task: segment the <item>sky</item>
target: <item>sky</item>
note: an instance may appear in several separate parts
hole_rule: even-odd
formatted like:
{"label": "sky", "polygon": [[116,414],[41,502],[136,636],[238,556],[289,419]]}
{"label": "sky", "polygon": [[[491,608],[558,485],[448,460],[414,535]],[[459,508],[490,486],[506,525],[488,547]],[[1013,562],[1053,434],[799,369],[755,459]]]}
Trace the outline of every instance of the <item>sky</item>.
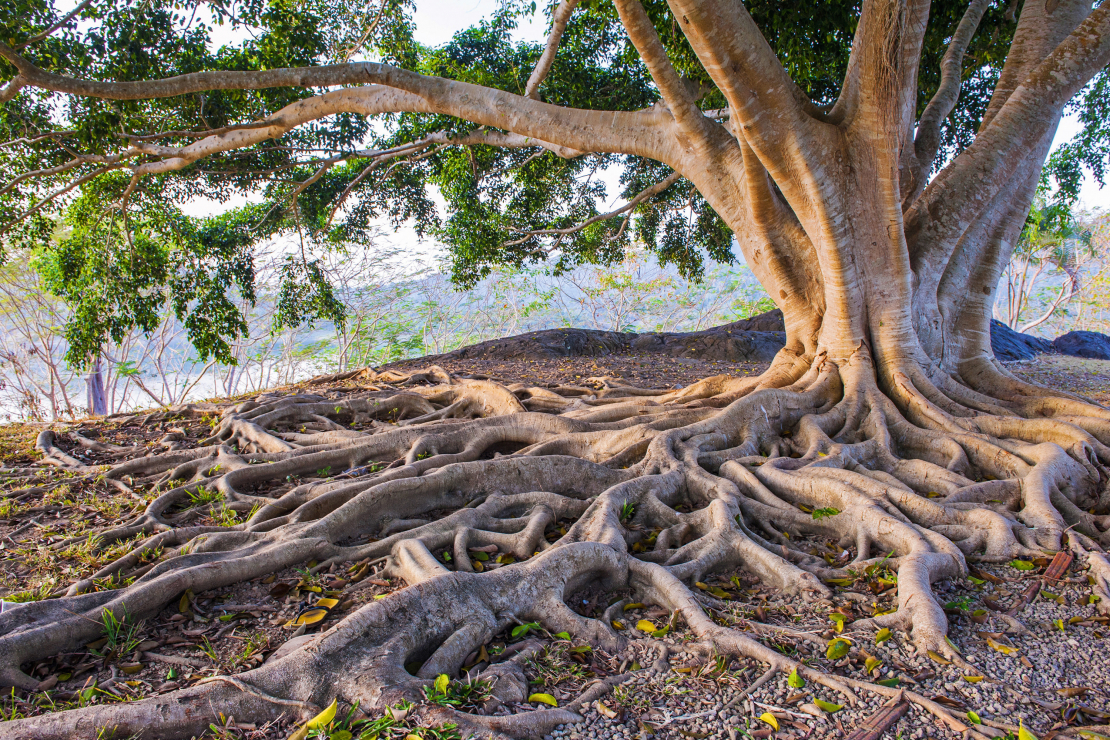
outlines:
{"label": "sky", "polygon": [[[416,0],[415,24],[417,41],[434,46],[448,42],[455,33],[471,26],[492,13],[498,6],[498,0]],[[418,260],[431,261],[440,251],[439,245],[427,240],[421,241],[410,226],[404,226],[390,236],[391,243],[408,251]],[[1110,209],[1110,185],[1102,190],[1090,175],[1085,179],[1080,195],[1080,205],[1089,208]],[[531,22],[521,25],[514,36],[520,39],[541,42],[547,34],[546,17],[541,10],[537,10]],[[1073,137],[1081,128],[1075,115],[1063,119],[1053,143],[1053,148]],[[205,215],[239,205],[242,201],[221,205],[213,202],[197,201],[185,210],[193,215]],[[603,175],[612,202],[600,207],[615,205],[617,192],[617,172],[608,172]],[[536,6],[544,6],[544,2],[538,2]],[[388,231],[393,230],[383,221]]]}

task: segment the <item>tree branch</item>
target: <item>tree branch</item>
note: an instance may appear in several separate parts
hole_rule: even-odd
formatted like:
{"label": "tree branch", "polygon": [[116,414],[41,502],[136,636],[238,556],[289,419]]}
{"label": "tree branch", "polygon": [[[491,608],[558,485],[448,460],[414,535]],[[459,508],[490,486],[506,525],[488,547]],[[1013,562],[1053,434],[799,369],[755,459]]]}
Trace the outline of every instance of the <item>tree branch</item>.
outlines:
{"label": "tree branch", "polygon": [[667,0],[671,10],[702,64],[733,110],[733,127],[747,139],[778,182],[788,181],[788,152],[799,152],[800,141],[811,133],[814,119],[823,117],[791,79],[757,26],[739,0]]}
{"label": "tree branch", "polygon": [[526,85],[525,97],[539,100],[538,88],[549,74],[564,31],[574,10],[578,4],[579,0],[562,0],[554,11],[552,18],[552,27],[547,38],[545,47]]}
{"label": "tree branch", "polygon": [[[41,70],[0,42],[0,55],[15,65],[28,84],[57,92],[119,100],[163,98],[208,90],[250,90],[277,87],[323,87],[376,84],[384,87],[361,87],[337,91],[289,105],[273,118],[275,125],[257,130],[263,133],[283,127],[278,117],[296,110],[301,123],[334,113],[357,112],[368,116],[386,112],[423,112],[444,114],[517,133],[579,151],[601,151],[634,154],[665,161],[671,150],[669,138],[662,136],[666,119],[653,111],[595,111],[551,105],[492,88],[425,75],[383,64],[367,62],[249,72],[198,72],[157,80],[137,82],[102,82],[64,77]],[[317,113],[297,106],[307,102],[322,109]]]}
{"label": "tree branch", "polygon": [[709,126],[716,125],[704,116],[698,108],[685,83],[674,69],[659,38],[655,28],[639,0],[614,0],[618,13],[631,41],[643,60],[680,130],[687,135],[705,140]]}
{"label": "tree branch", "polygon": [[914,269],[937,259],[936,250],[954,243],[998,192],[1007,185],[1032,150],[1057,125],[1064,104],[1110,61],[1110,4],[1104,4],[1095,10],[1037,66],[1013,92],[990,123],[979,133],[973,144],[948,165],[942,175],[934,179],[908,211],[905,218],[907,238],[914,237],[920,251],[914,254]]}
{"label": "tree branch", "polygon": [[681,179],[681,175],[676,171],[663,180],[643,190],[622,206],[612,211],[592,217],[574,226],[561,229],[546,229],[520,232],[526,235],[519,239],[507,242],[502,246],[512,246],[524,243],[533,237],[553,235],[567,235],[576,233],[595,223],[609,219],[628,212],[645,200],[661,193]]}
{"label": "tree branch", "polygon": [[26,40],[19,48],[22,49],[32,44],[45,39],[53,33],[64,26],[92,3],[92,0],[85,0],[67,14],[67,15],[44,31]]}
{"label": "tree branch", "polygon": [[904,210],[925,189],[926,177],[939,148],[941,123],[953,110],[958,99],[962,83],[962,62],[965,53],[989,4],[989,0],[972,0],[956,30],[941,63],[941,79],[937,90],[920,118],[913,146],[910,171],[903,174],[909,177],[903,200]]}

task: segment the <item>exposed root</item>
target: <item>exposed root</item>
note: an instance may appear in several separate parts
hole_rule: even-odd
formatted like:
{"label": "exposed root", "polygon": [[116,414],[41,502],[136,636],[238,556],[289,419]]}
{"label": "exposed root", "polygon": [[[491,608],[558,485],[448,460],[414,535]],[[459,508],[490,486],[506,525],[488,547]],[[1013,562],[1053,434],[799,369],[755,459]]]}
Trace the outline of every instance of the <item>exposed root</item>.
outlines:
{"label": "exposed root", "polygon": [[[490,714],[427,706],[427,717],[482,735],[533,737],[578,718],[578,710],[627,677],[624,673],[594,683],[565,707],[524,712],[503,711],[528,697],[521,662],[537,648],[524,646],[516,658],[468,664],[468,658],[504,630],[530,622],[615,654],[629,650],[630,637],[612,624],[630,598],[662,607],[696,636],[691,650],[758,661],[770,668],[748,690],[791,670],[856,702],[860,690],[896,697],[898,690],[813,670],[763,643],[771,628],[753,622],[748,632],[713,621],[695,584],[715,572],[741,568],[766,585],[807,598],[828,598],[828,579],[852,578],[882,568],[896,576],[897,610],[855,621],[853,630],[895,627],[910,632],[916,648],[963,661],[946,639],[948,622],[932,584],[965,576],[969,562],[1034,557],[1068,546],[1086,566],[1103,613],[1110,611],[1110,490],[1110,417],[1100,408],[1005,381],[991,394],[989,373],[978,367],[973,387],[907,365],[875,371],[863,349],[845,362],[785,355],[761,378],[711,378],[681,391],[658,393],[603,380],[590,387],[541,388],[456,377],[437,367],[412,375],[367,373],[344,376],[375,384],[345,395],[262,396],[224,408],[182,409],[181,414],[219,413],[213,435],[191,450],[180,435],[162,439],[160,451],[118,463],[103,473],[106,482],[147,501],[141,515],[100,533],[100,546],[136,537],[127,554],[70,585],[64,597],[25,605],[0,616],[0,682],[30,691],[39,684],[22,666],[97,638],[105,613],[144,619],[189,591],[196,594],[315,560],[316,571],[351,562],[373,563],[379,577],[401,579],[407,588],[361,608],[277,661],[144,701],[89,707],[0,724],[0,737],[63,738],[109,728],[109,736],[124,737],[155,726],[163,739],[201,734],[216,712],[259,724],[289,715],[302,719],[334,700],[378,712],[402,700],[419,701],[436,676],[466,674],[494,686]],[[46,464],[86,473],[100,472],[61,449],[65,442],[47,430],[37,440]],[[588,590],[625,593],[597,617],[568,607],[573,595]],[[936,702],[909,692],[903,694],[960,733],[970,728]],[[74,436],[70,442],[113,459],[137,452]],[[834,541],[843,551],[834,558],[799,542]],[[133,579],[124,589],[90,591],[102,578]],[[483,566],[473,553],[494,551],[503,559]],[[206,523],[231,511],[231,522]]]}

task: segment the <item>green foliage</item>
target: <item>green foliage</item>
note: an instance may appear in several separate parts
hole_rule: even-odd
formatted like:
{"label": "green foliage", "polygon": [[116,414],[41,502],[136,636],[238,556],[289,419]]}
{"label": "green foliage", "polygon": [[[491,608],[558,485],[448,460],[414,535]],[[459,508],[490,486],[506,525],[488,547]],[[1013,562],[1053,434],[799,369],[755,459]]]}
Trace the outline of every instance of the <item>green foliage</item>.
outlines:
{"label": "green foliage", "polygon": [[479,680],[453,681],[445,674],[441,674],[436,680],[433,685],[424,687],[424,695],[429,702],[462,710],[477,708],[492,695],[490,682]]}
{"label": "green foliage", "polygon": [[[582,264],[616,265],[637,242],[689,279],[704,276],[707,261],[732,262],[731,232],[713,208],[684,180],[645,200],[628,214],[557,236],[536,231],[567,229],[598,215],[600,202],[629,198],[671,174],[665,165],[638,157],[603,153],[564,159],[540,147],[505,149],[482,145],[428,149],[402,166],[371,167],[369,151],[397,146],[431,134],[468,135],[478,127],[448,116],[424,113],[381,116],[377,122],[349,113],[327,116],[267,141],[200,159],[136,181],[114,156],[130,146],[180,146],[200,140],[199,132],[254,123],[321,91],[293,87],[218,91],[148,100],[109,101],[26,89],[0,108],[0,140],[19,143],[0,149],[0,179],[6,184],[28,171],[53,173],[15,183],[0,195],[0,231],[5,249],[32,249],[51,290],[72,305],[73,317],[66,329],[70,363],[86,366],[129,331],[149,332],[167,312],[181,320],[200,358],[235,364],[231,345],[246,331],[242,304],[256,300],[255,250],[280,237],[300,244],[281,266],[275,329],[350,318],[319,255],[367,241],[376,222],[413,223],[419,234],[437,237],[450,248],[452,277],[461,285],[472,286],[497,267],[521,268],[551,259],[556,276]],[[10,0],[0,21],[0,39],[48,72],[97,80],[148,80],[198,71],[261,70],[372,59],[419,72],[520,94],[542,50],[538,43],[513,39],[513,31],[537,4],[505,0],[494,15],[434,49],[413,40],[412,0],[357,3],[346,0],[247,0],[238,3],[165,0],[95,0],[72,21],[41,41],[28,41],[60,20],[66,11],[51,0]],[[566,28],[557,62],[539,92],[543,101],[562,106],[633,111],[656,104],[656,89],[609,2],[582,2]],[[861,2],[785,3],[751,0],[744,5],[801,90],[825,110],[836,102],[848,62]],[[981,120],[1014,33],[1009,2],[993,2],[965,56],[959,104],[942,126],[942,159],[968,146]],[[1107,155],[1110,85],[1103,74],[1077,102],[1086,129],[1049,167],[1063,191],[1074,192],[1083,165],[1102,178]],[[645,0],[644,6],[675,69],[701,94],[698,105],[708,110],[725,106],[664,0]],[[920,67],[917,106],[920,113],[938,86],[940,61],[967,1],[932,2]],[[393,360],[415,349],[415,333],[385,325],[357,332],[352,362]],[[179,205],[200,197],[222,202],[244,195],[256,203],[210,219],[185,216]],[[619,171],[619,193],[607,193],[600,176],[607,169]],[[240,40],[221,47],[212,42],[218,25]],[[743,306],[748,314],[768,308],[769,298]],[[441,219],[431,196],[437,191],[447,206]],[[0,61],[0,80],[12,79],[15,69]],[[69,166],[74,152],[98,158]]]}
{"label": "green foliage", "polygon": [[1044,171],[1044,181],[1052,181],[1058,189],[1057,195],[1059,200],[1069,205],[1074,204],[1078,197],[1084,174],[1084,168],[1089,170],[1101,187],[1105,185],[1107,169],[1110,164],[1110,72],[1104,70],[1089,83],[1083,92],[1069,103],[1067,111],[1077,112],[1082,129],[1076,137],[1063,145],[1049,158]]}

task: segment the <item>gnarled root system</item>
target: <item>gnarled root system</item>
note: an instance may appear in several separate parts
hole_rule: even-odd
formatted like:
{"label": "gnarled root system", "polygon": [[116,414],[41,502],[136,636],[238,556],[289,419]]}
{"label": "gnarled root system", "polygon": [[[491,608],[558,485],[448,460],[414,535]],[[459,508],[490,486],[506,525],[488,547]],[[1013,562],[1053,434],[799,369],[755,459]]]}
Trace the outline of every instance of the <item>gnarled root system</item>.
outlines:
{"label": "gnarled root system", "polygon": [[[540,388],[455,377],[436,366],[415,375],[363,373],[361,391],[341,395],[264,396],[223,408],[211,437],[192,449],[170,434],[154,453],[121,461],[102,475],[123,492],[153,485],[158,493],[135,520],[100,533],[102,547],[128,537],[139,543],[124,556],[68,588],[64,596],[22,606],[0,615],[0,681],[27,690],[39,685],[22,666],[99,638],[107,610],[120,618],[149,617],[177,599],[316,561],[315,571],[360,561],[378,577],[401,579],[408,587],[358,609],[279,659],[233,676],[216,676],[170,694],[131,703],[98,705],[4,723],[0,738],[126,737],[148,731],[167,739],[200,734],[219,713],[247,723],[311,716],[334,700],[370,711],[421,698],[438,675],[468,675],[492,686],[481,714],[429,704],[428,717],[483,735],[534,737],[577,717],[576,710],[622,680],[620,673],[588,686],[577,700],[561,707],[514,713],[498,709],[527,700],[523,664],[536,650],[526,642],[508,660],[474,662],[473,655],[499,633],[530,622],[617,655],[667,650],[664,643],[618,628],[621,605],[634,601],[661,606],[693,634],[692,650],[746,658],[827,686],[853,701],[860,690],[892,695],[897,690],[812,670],[761,642],[766,625],[724,626],[707,614],[698,584],[715,571],[743,569],[767,586],[816,598],[830,595],[829,583],[880,567],[897,582],[897,610],[848,624],[848,631],[898,627],[909,632],[918,649],[960,660],[945,638],[948,622],[931,584],[966,574],[969,561],[1002,562],[1070,548],[1088,568],[1103,609],[1110,608],[1110,488],[1110,413],[1100,407],[1020,384],[1000,371],[977,373],[975,388],[910,367],[877,370],[863,351],[843,363],[818,358],[802,370],[774,370],[760,379],[715,378],[679,392],[651,392],[608,381],[589,387]],[[180,511],[196,500],[249,517],[231,526],[192,526]],[[65,453],[49,432],[38,439],[46,463],[85,474],[100,473]],[[568,606],[577,593],[623,593],[613,606],[589,617]],[[955,729],[967,729],[944,707],[908,694]],[[490,568],[471,554],[494,549],[507,557]],[[805,542],[836,542],[842,557],[834,558]],[[111,577],[129,586],[90,592],[96,580]],[[135,451],[104,448],[123,459]]]}

